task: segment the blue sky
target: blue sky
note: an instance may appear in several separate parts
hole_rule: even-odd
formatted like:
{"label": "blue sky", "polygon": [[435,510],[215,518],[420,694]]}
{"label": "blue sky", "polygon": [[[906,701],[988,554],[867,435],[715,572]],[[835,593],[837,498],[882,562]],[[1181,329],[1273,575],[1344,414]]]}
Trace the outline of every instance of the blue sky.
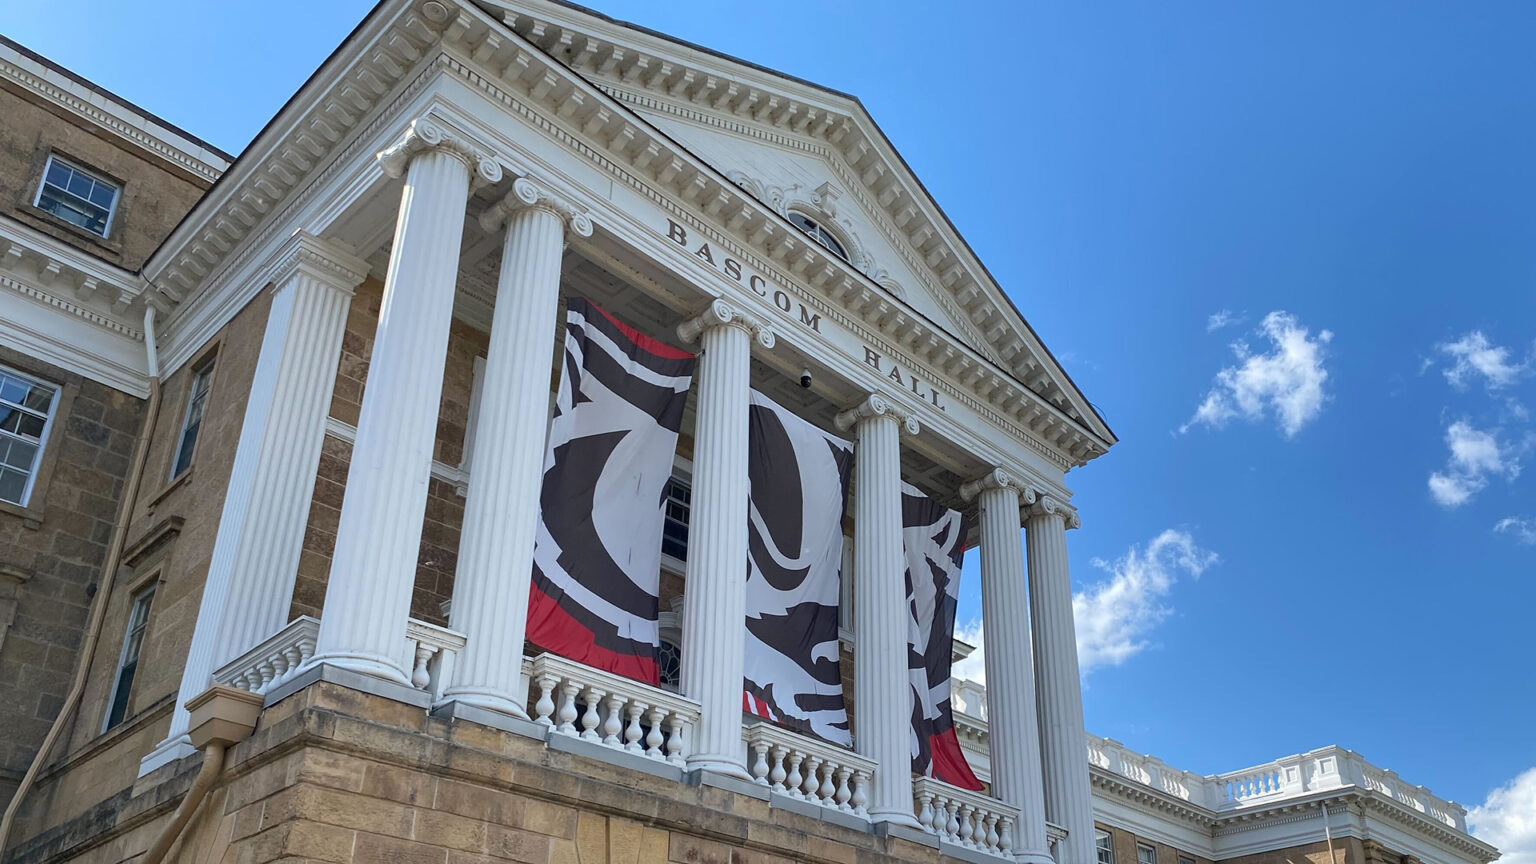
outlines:
{"label": "blue sky", "polygon": [[[1069,536],[1083,612],[1103,637],[1086,647],[1085,705],[1089,728],[1186,769],[1215,773],[1336,742],[1470,807],[1520,777],[1482,817],[1485,832],[1536,862],[1536,838],[1509,830],[1509,815],[1536,810],[1536,681],[1529,613],[1536,593],[1536,319],[1536,67],[1529,50],[1536,3],[955,3],[942,23],[917,2],[800,6],[608,0],[604,12],[858,95],[1122,440],[1110,454],[1071,476],[1085,527]],[[367,11],[366,2],[232,4],[59,2],[0,8],[0,31],[228,150],[238,151]],[[974,575],[960,617],[980,617]]]}

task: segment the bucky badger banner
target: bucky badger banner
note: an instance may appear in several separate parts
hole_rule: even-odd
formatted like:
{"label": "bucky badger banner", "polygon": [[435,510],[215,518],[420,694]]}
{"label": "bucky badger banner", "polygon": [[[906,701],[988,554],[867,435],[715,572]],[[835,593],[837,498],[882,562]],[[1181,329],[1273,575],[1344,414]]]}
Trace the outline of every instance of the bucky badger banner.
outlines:
{"label": "bucky badger banner", "polygon": [[550,430],[535,543],[527,638],[544,650],[647,683],[658,684],[658,601],[664,489],[671,473],[679,428],[695,362],[694,356],[642,335],[583,299],[569,300],[562,375]]}
{"label": "bucky badger banner", "polygon": [[852,444],[826,434],[755,391],[751,394],[749,416],[749,557],[746,590],[744,710],[793,730],[845,745],[852,743],[842,692],[838,637],[839,571],[841,561],[842,523],[852,457]]}
{"label": "bucky badger banner", "polygon": [[908,608],[909,675],[913,692],[912,737],[913,771],[967,789],[983,789],[961,751],[954,727],[951,703],[952,644],[964,547],[969,525],[963,515],[932,500],[912,485],[903,483],[902,510]]}

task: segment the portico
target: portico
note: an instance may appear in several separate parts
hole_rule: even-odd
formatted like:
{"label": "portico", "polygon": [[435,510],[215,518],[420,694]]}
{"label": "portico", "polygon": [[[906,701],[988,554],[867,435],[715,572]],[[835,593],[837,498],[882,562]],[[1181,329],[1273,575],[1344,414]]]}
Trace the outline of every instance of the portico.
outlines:
{"label": "portico", "polygon": [[[425,709],[462,712],[530,735],[567,737],[674,768],[734,778],[860,821],[931,833],[984,855],[1088,864],[1093,850],[1064,529],[1077,526],[1064,473],[1114,442],[1008,303],[941,224],[903,240],[885,205],[853,218],[861,202],[907,203],[905,225],[934,214],[866,154],[827,171],[862,184],[843,198],[824,190],[795,204],[845,233],[856,260],[816,241],[786,219],[786,199],[756,177],[733,178],[666,135],[622,93],[683,79],[649,77],[617,59],[615,82],[602,83],[599,61],[554,57],[542,46],[550,31],[517,17],[515,31],[477,6],[430,2],[401,10],[389,26],[428,40],[379,106],[311,160],[299,208],[272,212],[273,223],[199,275],[191,236],[186,258],[164,257],[163,278],[213,283],[230,292],[279,272],[280,251],[298,243],[331,261],[320,297],[344,297],[370,272],[383,277],[357,422],[327,413],[348,311],[315,317],[303,344],[281,336],[286,319],[271,316],[260,362],[311,388],[302,411],[277,398],[270,410],[310,457],[295,462],[265,443],[272,433],[248,415],[236,462],[285,476],[283,508],[228,505],[218,530],[220,547],[265,549],[275,567],[234,556],[222,591],[205,591],[194,640],[206,659],[188,665],[182,691],[194,695],[215,680],[276,696],[325,666],[344,670]],[[561,299],[584,296],[652,338],[700,355],[682,438],[692,467],[687,567],[681,578],[682,673],[675,693],[550,656],[523,657],[530,570]],[[853,749],[742,721],[742,569],[746,554],[746,405],[750,387],[769,394],[813,424],[856,440],[852,522]],[[990,795],[949,788],[910,773],[900,501],[901,481],[978,516],[993,737]],[[306,531],[278,519],[298,490],[314,489],[319,449],[328,434],[351,447],[319,621],[268,614],[260,634],[233,603],[288,609]],[[448,614],[422,609],[423,524],[448,477],[463,487]],[[861,120],[807,104],[781,117],[739,104],[721,109],[764,126],[783,122],[822,142],[849,140]],[[470,395],[452,359],[464,327],[486,346]],[[176,722],[144,771],[183,754]],[[301,102],[322,112],[340,93],[313,92]],[[714,104],[707,89],[670,92],[688,103]],[[228,179],[257,190],[273,173]],[[1053,852],[1047,822],[1067,831]]]}

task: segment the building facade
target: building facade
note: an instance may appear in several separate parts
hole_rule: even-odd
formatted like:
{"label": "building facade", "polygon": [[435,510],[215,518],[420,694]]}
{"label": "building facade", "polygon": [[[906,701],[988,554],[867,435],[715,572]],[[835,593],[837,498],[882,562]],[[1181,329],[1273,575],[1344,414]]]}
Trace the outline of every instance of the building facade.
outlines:
{"label": "building facade", "polygon": [[[7,861],[466,862],[1006,861],[1139,864],[1292,859],[1487,864],[1497,852],[1467,835],[1463,810],[1335,748],[1212,779],[1177,771],[1084,732],[1064,531],[1079,525],[1065,476],[1111,448],[1116,439],[854,98],[551,0],[390,0],[380,3],[237,159],[8,42],[3,48],[0,203],[0,715],[8,812],[0,846]],[[547,440],[565,364],[566,302],[590,302],[657,351],[697,356],[662,508],[656,686],[525,645]],[[743,563],[749,555],[748,402],[755,392],[855,446],[836,639],[852,747],[743,715]],[[902,540],[903,483],[967,518],[981,567],[989,688],[957,684],[955,730],[980,792],[913,773]]]}

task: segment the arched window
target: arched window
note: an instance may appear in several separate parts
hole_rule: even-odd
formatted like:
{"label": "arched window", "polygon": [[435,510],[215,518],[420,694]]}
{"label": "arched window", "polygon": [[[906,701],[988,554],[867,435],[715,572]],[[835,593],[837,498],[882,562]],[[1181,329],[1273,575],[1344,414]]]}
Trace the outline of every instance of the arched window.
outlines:
{"label": "arched window", "polygon": [[810,236],[816,242],[846,261],[848,256],[841,242],[815,220],[797,211],[789,211],[786,216],[792,224]]}

